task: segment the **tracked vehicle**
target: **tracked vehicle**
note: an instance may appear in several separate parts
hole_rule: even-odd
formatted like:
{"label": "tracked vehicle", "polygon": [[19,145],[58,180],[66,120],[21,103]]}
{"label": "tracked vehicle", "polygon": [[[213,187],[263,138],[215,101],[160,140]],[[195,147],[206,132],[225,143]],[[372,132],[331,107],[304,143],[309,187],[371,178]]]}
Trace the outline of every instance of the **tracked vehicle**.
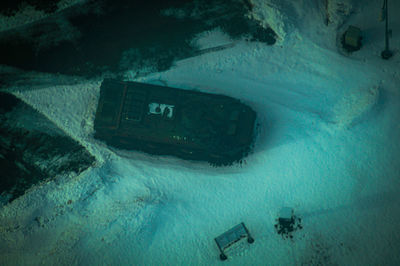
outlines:
{"label": "tracked vehicle", "polygon": [[125,82],[106,78],[102,83],[100,90],[100,97],[96,113],[94,124],[95,133],[94,137],[105,142],[111,146],[128,150],[139,150],[147,153],[161,155],[173,155],[184,159],[206,161],[216,165],[227,165],[240,160],[250,152],[253,141],[256,114],[250,107],[231,97],[220,95],[135,82]]}

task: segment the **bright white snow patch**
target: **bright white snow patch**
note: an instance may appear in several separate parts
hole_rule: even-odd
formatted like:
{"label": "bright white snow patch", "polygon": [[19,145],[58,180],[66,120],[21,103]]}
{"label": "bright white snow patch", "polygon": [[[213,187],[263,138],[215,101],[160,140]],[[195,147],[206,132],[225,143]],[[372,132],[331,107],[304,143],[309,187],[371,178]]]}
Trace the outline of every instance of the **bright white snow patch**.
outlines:
{"label": "bright white snow patch", "polygon": [[199,34],[192,40],[191,44],[199,49],[204,49],[221,45],[225,45],[231,43],[232,43],[232,38],[231,40],[230,36],[225,33],[219,28],[218,28],[211,31],[209,31],[203,32]]}
{"label": "bright white snow patch", "polygon": [[250,1],[253,6],[252,12],[248,14],[249,17],[259,22],[260,25],[265,28],[271,27],[278,36],[277,42],[278,44],[283,42],[289,29],[288,29],[291,25],[286,22],[289,22],[286,13],[281,11],[283,11],[278,1],[250,0]]}

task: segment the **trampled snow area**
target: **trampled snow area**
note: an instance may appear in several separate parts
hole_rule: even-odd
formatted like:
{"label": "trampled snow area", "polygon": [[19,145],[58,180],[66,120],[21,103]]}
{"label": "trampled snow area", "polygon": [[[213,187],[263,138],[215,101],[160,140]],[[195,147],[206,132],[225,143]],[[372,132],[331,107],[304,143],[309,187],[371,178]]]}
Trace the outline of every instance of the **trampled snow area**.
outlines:
{"label": "trampled snow area", "polygon": [[[386,62],[382,58],[384,24],[377,21],[381,3],[351,5],[353,11],[343,15],[349,19],[326,26],[323,20],[325,9],[305,1],[253,1],[255,12],[260,12],[266,2],[271,9],[280,11],[272,16],[282,18],[282,39],[279,45],[270,46],[240,40],[231,48],[183,60],[167,71],[142,78],[138,81],[224,94],[240,99],[257,110],[260,128],[254,151],[242,166],[214,168],[205,163],[190,162],[171,157],[150,156],[139,152],[110,150],[105,144],[93,139],[93,120],[99,93],[101,78],[77,85],[9,88],[19,97],[44,114],[70,135],[82,143],[98,160],[98,164],[77,176],[59,176],[53,181],[36,186],[26,194],[0,210],[0,265],[44,264],[56,265],[256,265],[400,265],[399,245],[400,203],[400,122],[400,58],[398,53],[400,45],[400,17],[392,16],[393,37],[390,41],[395,56]],[[243,221],[256,241],[252,245],[241,243],[228,255],[228,260],[221,263],[214,238]],[[349,23],[360,27],[364,34],[364,45],[360,51],[345,57],[336,47],[336,27],[343,27]],[[283,239],[274,229],[279,210],[285,206],[292,207],[296,215],[302,218],[303,229],[293,233],[293,239]],[[229,39],[216,28],[215,35],[209,31],[204,38],[219,44]],[[400,13],[400,2],[390,1],[392,14]],[[258,19],[272,25],[265,14]]]}

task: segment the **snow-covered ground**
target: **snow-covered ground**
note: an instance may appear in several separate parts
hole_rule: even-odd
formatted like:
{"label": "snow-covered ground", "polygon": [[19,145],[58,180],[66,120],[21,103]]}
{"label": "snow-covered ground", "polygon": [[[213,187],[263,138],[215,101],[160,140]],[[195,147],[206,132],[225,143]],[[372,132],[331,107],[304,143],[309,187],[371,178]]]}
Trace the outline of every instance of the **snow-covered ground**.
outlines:
{"label": "snow-covered ground", "polygon": [[[255,108],[261,126],[254,151],[242,166],[214,168],[204,163],[190,162],[170,157],[156,157],[137,152],[110,150],[102,143],[93,139],[93,121],[102,78],[75,85],[9,88],[12,92],[41,112],[85,146],[98,159],[98,164],[77,176],[60,176],[50,182],[36,186],[26,194],[0,210],[0,265],[44,264],[53,265],[212,265],[221,263],[214,238],[240,222],[245,223],[255,240],[253,245],[239,245],[224,263],[233,265],[400,265],[400,256],[398,251],[400,214],[400,161],[400,58],[398,54],[400,45],[400,18],[392,15],[390,20],[393,31],[391,46],[396,53],[389,61],[382,60],[384,23],[377,22],[381,4],[374,1],[361,5],[354,1],[342,1],[349,12],[329,10],[331,22],[327,27],[324,23],[325,9],[308,0],[296,1],[269,1],[253,0],[255,16],[265,25],[281,25],[278,32],[281,39],[278,45],[271,46],[239,40],[232,48],[182,60],[165,72],[152,74],[137,81],[224,94],[238,98]],[[349,24],[360,26],[364,35],[362,50],[345,57],[336,47],[336,32]],[[293,240],[282,238],[273,228],[282,206],[290,206],[302,220],[303,229],[295,232]],[[199,46],[209,47],[229,41],[229,37],[217,30],[195,37]],[[400,13],[400,2],[390,1],[391,14]],[[128,72],[125,77],[135,76]]]}

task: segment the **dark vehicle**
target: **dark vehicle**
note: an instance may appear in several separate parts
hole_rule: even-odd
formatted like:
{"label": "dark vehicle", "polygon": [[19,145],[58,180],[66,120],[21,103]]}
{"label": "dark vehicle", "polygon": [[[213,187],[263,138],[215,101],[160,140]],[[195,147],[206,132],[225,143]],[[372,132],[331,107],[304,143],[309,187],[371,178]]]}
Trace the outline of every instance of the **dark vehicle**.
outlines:
{"label": "dark vehicle", "polygon": [[105,141],[108,145],[129,150],[140,150],[151,154],[166,155],[173,155],[185,159],[207,161],[216,165],[227,165],[240,160],[249,153],[253,142],[256,114],[250,107],[233,98],[226,96],[134,82],[124,82],[106,78],[101,85],[99,102],[94,123],[95,138]]}

